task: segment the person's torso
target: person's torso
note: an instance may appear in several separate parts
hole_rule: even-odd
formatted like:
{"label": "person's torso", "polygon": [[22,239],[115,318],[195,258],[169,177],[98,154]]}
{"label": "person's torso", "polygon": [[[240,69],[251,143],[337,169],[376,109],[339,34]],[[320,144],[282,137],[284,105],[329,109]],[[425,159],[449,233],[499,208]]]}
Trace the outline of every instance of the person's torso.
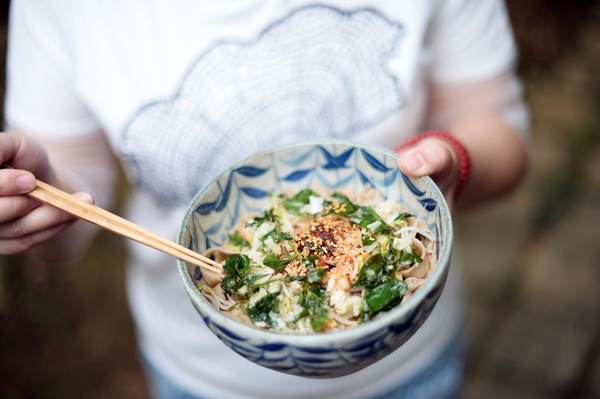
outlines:
{"label": "person's torso", "polygon": [[[433,8],[429,1],[330,1],[317,4],[306,1],[233,1],[211,2],[156,0],[138,0],[123,2],[82,2],[72,42],[79,73],[76,77],[77,91],[108,135],[112,145],[140,190],[136,190],[127,217],[167,237],[174,237],[183,210],[195,192],[224,169],[251,154],[280,144],[325,137],[343,138],[391,148],[421,130],[426,102],[427,54],[424,44]],[[133,248],[129,284],[129,297],[140,334],[142,351],[180,383],[191,389],[234,397],[264,397],[275,389],[290,388],[282,397],[304,397],[308,396],[349,397],[385,389],[425,361],[415,359],[416,353],[434,353],[456,330],[454,298],[441,308],[414,341],[377,365],[341,380],[306,380],[270,371],[245,361],[223,345],[206,329],[188,301],[172,259],[136,244]],[[229,369],[235,371],[240,387],[227,386]],[[438,334],[438,325],[448,324],[448,334]],[[398,358],[411,362],[397,365]]]}

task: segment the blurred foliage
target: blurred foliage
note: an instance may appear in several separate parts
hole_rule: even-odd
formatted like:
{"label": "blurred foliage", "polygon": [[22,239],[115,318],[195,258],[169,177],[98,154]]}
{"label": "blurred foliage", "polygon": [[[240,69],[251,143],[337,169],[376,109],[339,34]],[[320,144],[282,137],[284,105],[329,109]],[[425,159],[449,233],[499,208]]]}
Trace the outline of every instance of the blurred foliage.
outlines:
{"label": "blurred foliage", "polygon": [[556,226],[563,218],[567,217],[588,177],[585,173],[585,166],[600,144],[600,118],[591,116],[588,121],[579,127],[567,137],[565,146],[566,148],[564,160],[559,169],[549,174],[540,184],[541,188],[532,219],[532,236],[538,236]]}

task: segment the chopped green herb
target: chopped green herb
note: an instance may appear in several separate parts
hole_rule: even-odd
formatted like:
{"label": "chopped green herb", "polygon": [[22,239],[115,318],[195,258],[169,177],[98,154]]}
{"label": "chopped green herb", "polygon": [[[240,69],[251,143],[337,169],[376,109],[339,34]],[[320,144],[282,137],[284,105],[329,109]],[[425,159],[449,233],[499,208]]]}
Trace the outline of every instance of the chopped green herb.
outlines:
{"label": "chopped green herb", "polygon": [[276,312],[278,306],[278,302],[277,298],[280,292],[272,292],[274,293],[269,293],[264,296],[257,301],[254,306],[245,308],[248,315],[253,322],[264,321],[271,326],[271,318],[270,316],[271,312]]}
{"label": "chopped green herb", "polygon": [[389,310],[400,304],[401,301],[406,292],[407,286],[405,282],[395,279],[390,279],[376,286],[367,288],[363,301],[363,312],[361,316],[361,320],[362,322],[370,320],[378,314]]}
{"label": "chopped green herb", "polygon": [[306,280],[310,283],[318,283],[322,280],[324,275],[327,270],[327,268],[314,268],[308,272],[306,276]]}
{"label": "chopped green herb", "polygon": [[316,267],[316,263],[319,259],[318,256],[314,255],[310,255],[307,257],[303,257],[301,260],[301,261],[309,270]]}
{"label": "chopped green herb", "polygon": [[404,213],[400,213],[394,220],[395,221],[404,220],[409,217],[410,217],[414,216],[412,214],[407,212],[402,212]]}
{"label": "chopped green herb", "polygon": [[274,207],[269,209],[261,212],[251,220],[246,223],[246,227],[257,227],[264,223],[264,222],[268,222],[277,223],[279,218],[274,211]]}
{"label": "chopped green herb", "polygon": [[313,329],[318,332],[323,330],[324,327],[329,318],[329,308],[328,299],[325,288],[317,284],[310,284],[307,290],[303,291],[300,298],[299,303],[305,310],[306,315],[310,318],[310,323]]}
{"label": "chopped green herb", "polygon": [[284,206],[287,211],[294,215],[299,216],[301,215],[300,209],[306,205],[309,204],[311,196],[316,196],[315,192],[310,189],[304,189],[299,192],[293,197],[284,201]]}
{"label": "chopped green herb", "polygon": [[384,232],[389,233],[386,223],[382,219],[375,210],[368,206],[357,205],[353,203],[345,196],[339,193],[335,193],[331,196],[340,202],[340,208],[335,211],[336,214],[346,216],[354,223],[365,229],[371,226],[370,230],[375,233]]}
{"label": "chopped green herb", "polygon": [[239,254],[232,254],[227,259],[223,268],[227,273],[222,281],[222,287],[227,294],[232,295],[241,285],[250,270],[250,260],[247,255]]}
{"label": "chopped green herb", "polygon": [[347,216],[355,211],[358,206],[351,202],[348,197],[343,195],[339,193],[332,194],[332,198],[339,202],[340,206],[339,209],[336,209],[335,213],[342,216]]}
{"label": "chopped green herb", "polygon": [[410,253],[406,251],[402,251],[400,255],[400,259],[399,260],[401,264],[405,266],[407,265],[411,265],[416,263],[420,263],[424,260],[415,252]]}
{"label": "chopped green herb", "polygon": [[348,214],[348,216],[352,222],[358,225],[362,228],[367,229],[375,233],[389,233],[389,230],[386,224],[373,208],[366,206],[358,206],[353,213]]}
{"label": "chopped green herb", "polygon": [[272,238],[275,243],[279,243],[285,241],[292,240],[293,238],[291,234],[286,232],[280,231],[278,229],[274,229],[263,237],[262,239],[263,243],[266,238]]}
{"label": "chopped green herb", "polygon": [[251,246],[250,245],[247,241],[243,239],[239,231],[236,230],[233,234],[228,235],[229,240],[232,245],[237,246],[241,248],[248,248]]}
{"label": "chopped green herb", "polygon": [[283,259],[276,255],[270,254],[264,258],[263,263],[265,266],[269,267],[278,272],[282,272],[285,268],[287,264],[293,260],[293,258],[285,258]]}
{"label": "chopped green herb", "polygon": [[237,279],[244,278],[248,273],[250,269],[250,260],[248,256],[243,254],[231,254],[227,259],[224,266],[223,265],[224,270],[228,272],[231,276]]}
{"label": "chopped green herb", "polygon": [[358,286],[371,287],[376,285],[380,283],[384,275],[384,267],[385,265],[380,254],[376,254],[368,259],[359,272],[357,280],[354,284],[354,286]]}
{"label": "chopped green herb", "polygon": [[369,235],[367,234],[362,234],[361,238],[363,247],[364,246],[368,246],[374,243],[376,240]]}

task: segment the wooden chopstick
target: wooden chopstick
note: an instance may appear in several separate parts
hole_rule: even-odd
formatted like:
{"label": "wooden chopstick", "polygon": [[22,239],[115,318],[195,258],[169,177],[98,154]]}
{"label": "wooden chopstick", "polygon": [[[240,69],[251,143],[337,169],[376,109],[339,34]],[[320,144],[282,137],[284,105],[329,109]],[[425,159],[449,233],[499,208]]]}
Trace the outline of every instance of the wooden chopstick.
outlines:
{"label": "wooden chopstick", "polygon": [[158,250],[205,269],[221,274],[223,273],[221,264],[146,229],[101,208],[83,201],[57,188],[38,180],[36,184],[36,188],[27,195],[40,201],[51,205],[65,212],[110,231],[140,243]]}

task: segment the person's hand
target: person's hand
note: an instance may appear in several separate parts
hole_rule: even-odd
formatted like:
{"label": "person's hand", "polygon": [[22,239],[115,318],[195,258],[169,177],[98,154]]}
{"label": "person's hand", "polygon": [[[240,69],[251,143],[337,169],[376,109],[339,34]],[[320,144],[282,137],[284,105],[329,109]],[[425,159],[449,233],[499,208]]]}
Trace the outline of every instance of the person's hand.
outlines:
{"label": "person's hand", "polygon": [[[41,203],[25,195],[35,188],[36,178],[53,185],[59,185],[49,164],[47,155],[43,147],[35,141],[25,136],[12,133],[0,133],[0,163],[11,166],[0,171],[0,254],[7,255],[22,253],[54,237],[72,225],[77,219],[49,205]],[[73,194],[82,200],[92,203],[93,199],[86,192]]]}
{"label": "person's hand", "polygon": [[405,148],[398,152],[400,156],[399,165],[400,170],[405,174],[412,177],[418,177],[427,175],[431,177],[441,190],[449,205],[452,208],[454,198],[460,171],[460,162],[458,154],[452,145],[441,139],[435,138],[426,138],[412,146]]}

